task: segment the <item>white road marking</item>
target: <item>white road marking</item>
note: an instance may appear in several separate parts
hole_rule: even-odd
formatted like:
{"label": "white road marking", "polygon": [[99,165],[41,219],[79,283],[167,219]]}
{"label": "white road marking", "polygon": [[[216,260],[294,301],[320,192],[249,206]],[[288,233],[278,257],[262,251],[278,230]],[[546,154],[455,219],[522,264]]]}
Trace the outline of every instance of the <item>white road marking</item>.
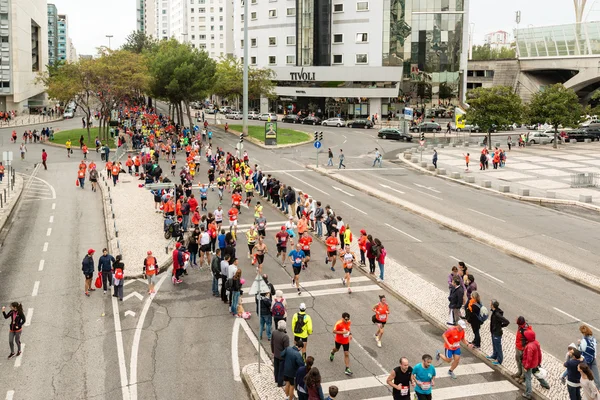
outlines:
{"label": "white road marking", "polygon": [[[249,326],[247,321],[243,319],[239,318],[237,319],[241,319],[240,325],[243,329],[253,345],[256,351],[258,352],[259,346],[260,344],[255,334]],[[263,346],[261,353],[261,358],[264,363],[271,366],[272,362],[268,356]]]}
{"label": "white road marking", "polygon": [[14,368],[17,368],[21,366],[22,360],[24,353],[25,344],[23,342],[21,345],[21,355],[16,357],[14,364]]}
{"label": "white road marking", "polygon": [[43,252],[47,252],[48,248],[48,244],[50,243],[46,242],[45,242],[43,246]]}
{"label": "white road marking", "polygon": [[43,260],[40,260],[38,271],[43,271],[45,260],[41,259]]}
{"label": "white road marking", "polygon": [[34,309],[32,308],[28,308],[26,316],[26,321],[24,325],[25,326],[29,326],[31,325],[31,321]]}
{"label": "white road marking", "polygon": [[553,307],[555,310],[577,321],[589,326],[591,328],[597,331],[599,331],[600,329],[595,327],[592,325],[566,312],[555,307]]}
{"label": "white road marking", "polygon": [[387,185],[380,184],[380,186],[381,186],[388,189],[396,192],[401,194],[405,194],[405,192],[395,189]]}
{"label": "white road marking", "polygon": [[[279,227],[287,222],[287,220],[283,221],[279,221],[273,222],[267,221],[267,225],[271,225],[278,226],[279,229]],[[238,225],[238,230],[241,229],[247,229],[251,226],[255,226],[255,224],[242,224]]]}
{"label": "white road marking", "polygon": [[48,228],[47,231],[47,236],[50,236],[52,231],[52,228]]}
{"label": "white road marking", "polygon": [[352,336],[352,341],[351,339],[352,344],[358,346],[380,369],[383,373],[388,373],[387,369],[382,366],[370,353],[366,351],[362,345],[353,337]]}
{"label": "white road marking", "polygon": [[369,174],[380,180],[383,180],[398,185],[407,189],[415,190],[417,192],[430,197],[434,198],[438,200],[444,200],[441,198],[422,191],[413,188],[409,186],[404,185],[382,177],[374,175],[375,174]]}
{"label": "white road marking", "polygon": [[399,229],[387,223],[385,223],[385,225],[407,236],[411,238],[420,243],[422,242],[421,240]]}
{"label": "white road marking", "polygon": [[[139,345],[145,319],[154,296],[154,295],[148,297],[140,315],[137,326],[136,325],[131,351],[129,384],[131,400],[137,400],[137,365],[139,349]],[[155,287],[155,291],[158,292],[162,284],[169,274],[165,272]]]}
{"label": "white road marking", "polygon": [[50,189],[52,193],[52,199],[56,199],[56,193],[54,187],[51,185],[46,181],[40,178],[36,177],[34,178],[46,184]]}
{"label": "white road marking", "polygon": [[[297,295],[296,292],[284,293],[286,296],[286,301],[298,300],[305,301],[309,297],[316,297],[332,295],[343,294],[349,295],[346,286],[337,288],[309,291],[303,290],[301,295]],[[351,286],[352,292],[353,293],[365,292],[383,290],[379,285],[367,285],[365,286]],[[251,295],[242,297],[244,302],[254,302],[256,296]],[[337,284],[341,286],[341,280],[336,278],[334,284]],[[291,287],[289,281],[286,286],[295,291],[296,289]],[[351,279],[351,284],[357,280]],[[299,287],[303,288],[302,282]]]}
{"label": "white road marking", "polygon": [[[296,170],[262,170],[263,174],[266,173],[272,173],[270,174],[277,173],[296,172],[312,172],[312,171],[304,169],[298,169]],[[264,163],[263,165],[265,165]]]}
{"label": "white road marking", "polygon": [[52,206],[52,210],[55,210],[56,206],[56,203],[53,203]]}
{"label": "white road marking", "polygon": [[[432,392],[435,399],[439,400],[462,399],[466,397],[489,395],[499,393],[503,393],[520,390],[518,388],[508,381],[496,381],[494,382],[486,382],[482,383],[447,387],[436,389],[434,388]],[[382,397],[372,398],[366,400],[389,400],[391,396],[384,396]],[[436,379],[440,379],[441,375],[437,374]],[[326,383],[321,386],[326,387]]]}
{"label": "white road marking", "polygon": [[340,201],[343,203],[347,206],[355,210],[360,212],[365,215],[367,215],[367,213],[355,207],[344,201]]}
{"label": "white road marking", "polygon": [[[502,284],[505,282],[476,267],[467,263],[464,264],[468,267],[468,268],[473,269],[482,274]],[[461,260],[453,256],[448,256],[452,259],[458,262],[461,261]]]}
{"label": "white road marking", "polygon": [[501,219],[487,214],[470,208],[466,208],[469,210],[473,212],[487,217],[490,218],[497,220],[501,222],[506,222],[506,221]]}
{"label": "white road marking", "polygon": [[576,247],[579,249],[586,252],[591,252],[591,251],[580,247]]}
{"label": "white road marking", "polygon": [[541,236],[549,238],[566,245],[569,245],[570,247],[570,244],[560,239],[558,239],[554,237],[543,234]]}
{"label": "white road marking", "polygon": [[234,381],[241,382],[240,369],[238,353],[239,327],[240,329],[241,320],[240,318],[236,318],[233,325],[231,344],[232,363],[233,375]]}
{"label": "white road marking", "polygon": [[54,221],[54,216],[50,216],[49,221],[49,223],[53,223]]}
{"label": "white road marking", "polygon": [[114,322],[116,339],[118,358],[119,369],[121,382],[121,387],[123,400],[130,400],[130,393],[128,385],[127,371],[126,366],[122,332],[117,298],[113,297],[112,296],[113,318]]}
{"label": "white road marking", "polygon": [[38,295],[39,288],[40,282],[41,281],[35,281],[32,293],[33,298],[34,297]]}
{"label": "white road marking", "polygon": [[304,181],[286,172],[284,174],[289,176],[299,181],[307,186],[312,188],[328,196],[330,196],[329,194],[325,192],[320,189],[316,188],[315,186],[311,185]]}
{"label": "white road marking", "polygon": [[354,195],[348,192],[347,192],[340,188],[333,186],[332,186],[334,190],[341,192],[347,195],[347,196],[354,197]]}
{"label": "white road marking", "polygon": [[135,317],[136,313],[134,311],[128,310],[126,311],[125,311],[124,315],[126,316],[130,316]]}
{"label": "white road marking", "polygon": [[413,183],[415,186],[423,188],[431,191],[437,193],[441,193],[441,192],[437,190],[432,187],[430,187],[416,183]]}
{"label": "white road marking", "polygon": [[138,300],[142,301],[143,300],[143,296],[139,293],[135,291],[131,293],[123,298],[123,301],[125,301],[134,296],[138,298]]}
{"label": "white road marking", "polygon": [[13,391],[15,390],[9,390],[8,392],[7,390],[6,398],[4,399],[8,400],[12,400],[15,392]]}
{"label": "white road marking", "polygon": [[[342,170],[337,171],[335,172],[350,171],[373,171],[374,169],[374,167],[370,167],[372,168],[346,168]],[[383,167],[382,170],[403,170],[406,168],[395,167],[389,168]]]}

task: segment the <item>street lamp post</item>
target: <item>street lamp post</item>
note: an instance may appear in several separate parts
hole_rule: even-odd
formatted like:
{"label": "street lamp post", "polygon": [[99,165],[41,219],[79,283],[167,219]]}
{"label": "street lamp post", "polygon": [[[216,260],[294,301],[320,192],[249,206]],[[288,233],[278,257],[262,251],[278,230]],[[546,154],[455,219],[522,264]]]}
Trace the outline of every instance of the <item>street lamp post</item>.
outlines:
{"label": "street lamp post", "polygon": [[108,47],[110,51],[111,49],[111,38],[114,36],[112,35],[105,35],[108,39],[109,45]]}
{"label": "street lamp post", "polygon": [[244,135],[248,135],[248,61],[248,51],[249,45],[248,40],[248,15],[249,11],[248,0],[242,0],[244,5],[244,48],[243,71],[243,127],[242,132]]}

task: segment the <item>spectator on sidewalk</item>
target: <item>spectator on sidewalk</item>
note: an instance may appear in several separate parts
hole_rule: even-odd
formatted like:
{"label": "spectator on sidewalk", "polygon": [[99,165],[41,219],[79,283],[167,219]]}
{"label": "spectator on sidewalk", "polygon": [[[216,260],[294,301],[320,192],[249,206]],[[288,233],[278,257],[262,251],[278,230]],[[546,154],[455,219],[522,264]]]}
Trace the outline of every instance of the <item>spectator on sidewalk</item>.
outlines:
{"label": "spectator on sidewalk", "polygon": [[461,279],[457,276],[452,277],[452,287],[448,298],[449,302],[449,319],[447,324],[453,326],[457,325],[457,324],[460,319],[460,309],[463,304],[464,290],[461,283]]}
{"label": "spectator on sidewalk", "polygon": [[490,307],[491,312],[490,325],[491,338],[492,338],[493,351],[492,355],[485,357],[491,360],[493,365],[498,365],[502,364],[503,360],[502,338],[503,332],[503,328],[508,326],[509,322],[503,315],[503,311],[499,307],[499,302],[496,300],[491,300]]}
{"label": "spectator on sidewalk", "polygon": [[595,379],[593,375],[592,371],[586,363],[583,362],[578,365],[578,370],[581,375],[581,382],[580,380],[581,388],[581,392],[583,400],[600,400],[600,393],[597,388],[595,384]]}
{"label": "spectator on sidewalk", "polygon": [[516,321],[517,325],[517,328],[515,344],[515,357],[517,368],[517,373],[512,375],[519,383],[523,383],[524,379],[525,379],[523,366],[522,362],[523,356],[523,352],[527,343],[527,340],[524,335],[525,331],[532,329],[526,321],[523,316],[519,316]]}
{"label": "spectator on sidewalk", "polygon": [[582,324],[579,329],[583,337],[579,342],[579,348],[586,363],[589,367],[593,374],[594,379],[593,380],[597,388],[600,390],[600,378],[598,370],[596,353],[597,343],[596,339],[593,335],[593,333],[589,326]]}
{"label": "spectator on sidewalk", "polygon": [[468,303],[466,309],[466,320],[471,326],[474,335],[474,339],[471,343],[472,347],[477,349],[481,347],[480,328],[483,323],[480,319],[480,315],[482,306],[480,296],[476,290],[471,293],[471,298]]}
{"label": "spectator on sidewalk", "polygon": [[570,400],[581,400],[581,384],[580,386],[581,375],[578,368],[579,364],[583,361],[581,356],[581,352],[574,348],[571,352],[570,358],[563,365],[567,368],[567,379],[566,383],[569,396]]}
{"label": "spectator on sidewalk", "polygon": [[284,374],[285,387],[284,391],[290,400],[294,400],[295,377],[299,368],[305,364],[302,356],[300,353],[304,346],[304,342],[300,339],[295,341],[295,346],[290,346],[281,351],[280,354],[284,361]]}
{"label": "spectator on sidewalk", "polygon": [[[523,353],[522,364],[525,371],[525,383],[526,389],[522,396],[527,399],[532,399],[532,377],[534,377],[534,370],[537,371],[542,362],[542,353],[540,344],[536,339],[535,333],[532,329],[528,329],[523,334],[527,341],[527,344],[524,349]],[[536,376],[541,386],[546,389],[550,389],[549,384],[543,379],[541,379]]]}
{"label": "spectator on sidewalk", "polygon": [[281,355],[281,351],[289,347],[289,338],[286,331],[286,320],[279,320],[277,323],[276,329],[273,333],[271,343],[271,350],[273,354],[274,370],[274,377],[278,387],[283,387],[284,385],[283,381],[284,363],[283,357]]}

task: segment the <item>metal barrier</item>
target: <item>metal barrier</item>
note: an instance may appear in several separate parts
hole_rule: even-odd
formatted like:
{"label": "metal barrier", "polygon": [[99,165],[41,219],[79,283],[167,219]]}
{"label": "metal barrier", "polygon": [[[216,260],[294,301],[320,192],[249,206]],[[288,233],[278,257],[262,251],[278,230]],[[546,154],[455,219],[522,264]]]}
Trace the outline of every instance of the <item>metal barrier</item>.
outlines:
{"label": "metal barrier", "polygon": [[575,173],[571,175],[571,187],[575,188],[596,187],[600,186],[600,173]]}

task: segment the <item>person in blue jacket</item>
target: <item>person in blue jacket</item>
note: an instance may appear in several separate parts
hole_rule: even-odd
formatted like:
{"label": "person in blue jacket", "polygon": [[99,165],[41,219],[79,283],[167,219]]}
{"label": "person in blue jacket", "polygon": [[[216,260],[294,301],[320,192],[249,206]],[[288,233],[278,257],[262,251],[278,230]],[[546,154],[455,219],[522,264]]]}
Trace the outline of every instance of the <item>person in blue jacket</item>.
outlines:
{"label": "person in blue jacket", "polygon": [[92,280],[95,269],[94,266],[93,254],[95,253],[95,249],[89,249],[87,253],[82,262],[82,271],[85,277],[85,295],[89,297],[89,291],[93,291],[95,290],[92,286]]}
{"label": "person in blue jacket", "polygon": [[300,367],[305,365],[304,361],[300,352],[304,345],[303,341],[299,340],[295,342],[295,346],[290,346],[279,353],[284,361],[284,380],[285,384],[284,391],[289,398],[289,400],[294,400],[295,377],[297,372]]}

